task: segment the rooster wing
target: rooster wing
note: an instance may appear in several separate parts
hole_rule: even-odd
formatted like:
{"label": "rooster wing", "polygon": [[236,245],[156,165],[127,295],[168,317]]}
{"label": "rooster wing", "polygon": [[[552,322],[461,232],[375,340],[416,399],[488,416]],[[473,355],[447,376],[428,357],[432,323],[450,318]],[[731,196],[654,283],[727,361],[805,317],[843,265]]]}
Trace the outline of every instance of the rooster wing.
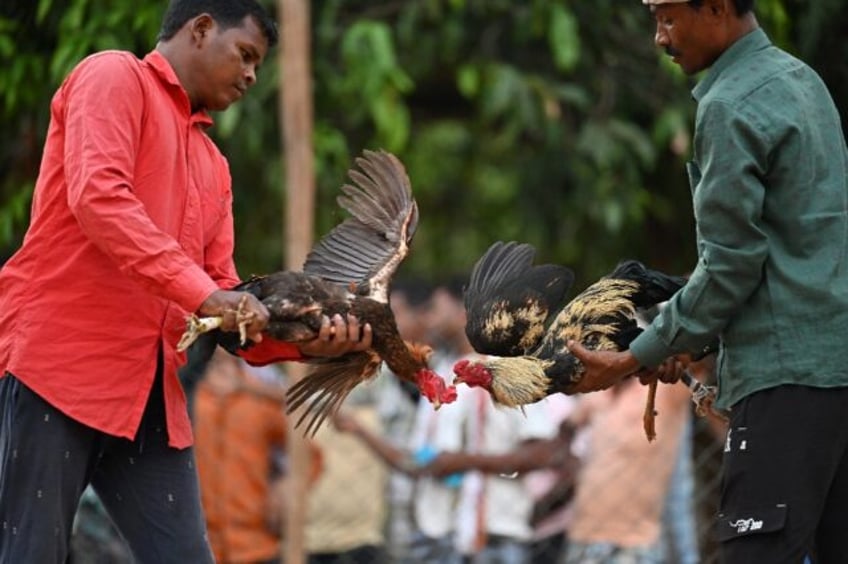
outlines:
{"label": "rooster wing", "polygon": [[409,252],[409,245],[417,227],[418,209],[412,194],[410,182],[404,167],[396,157],[386,152],[367,151],[355,161],[363,171],[350,170],[349,175],[354,184],[341,187],[344,194],[337,198],[338,205],[352,216],[337,226],[317,243],[305,259],[304,272],[344,286],[355,285],[357,293],[364,294],[377,301],[387,303],[390,282],[397,268]]}
{"label": "rooster wing", "polygon": [[574,274],[568,267],[557,265],[533,265],[535,250],[531,245],[500,241],[493,244],[473,267],[468,286],[464,289],[464,300],[467,314],[466,333],[474,349],[479,353],[501,356],[516,356],[525,354],[536,347],[542,339],[553,313],[558,310],[574,280]]}
{"label": "rooster wing", "polygon": [[[417,227],[418,209],[412,194],[410,181],[403,165],[395,156],[385,152],[364,151],[364,156],[355,160],[361,170],[351,169],[348,174],[353,183],[344,185],[337,203],[352,215],[333,229],[318,242],[307,256],[303,273],[329,283],[335,288],[348,293],[350,307],[344,310],[358,316],[361,322],[373,325],[375,346],[386,342],[385,351],[399,351],[407,356],[406,347],[390,347],[389,343],[397,330],[388,305],[389,286],[394,273],[409,251],[409,245]],[[308,417],[307,433],[316,431],[327,416],[336,410],[343,400],[356,385],[374,376],[382,359],[375,351],[347,354],[337,359],[318,359],[307,361],[314,365],[309,373],[288,391],[288,410],[293,411],[306,404],[305,411],[298,421],[298,425]],[[335,313],[324,308],[325,313]]]}

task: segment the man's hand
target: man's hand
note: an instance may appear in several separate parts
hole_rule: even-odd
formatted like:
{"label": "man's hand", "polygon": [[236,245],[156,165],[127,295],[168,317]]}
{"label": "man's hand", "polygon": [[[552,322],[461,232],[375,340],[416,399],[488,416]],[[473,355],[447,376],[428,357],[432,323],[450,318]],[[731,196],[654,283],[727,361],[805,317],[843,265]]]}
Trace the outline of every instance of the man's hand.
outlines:
{"label": "man's hand", "polygon": [[198,312],[201,316],[220,316],[223,320],[220,329],[224,331],[239,331],[238,323],[242,320],[249,320],[246,329],[247,338],[255,342],[260,342],[262,338],[262,332],[268,324],[270,315],[265,305],[250,293],[224,290],[217,290],[210,295],[201,305]]}
{"label": "man's hand", "polygon": [[627,376],[639,370],[639,364],[635,357],[628,351],[619,352],[607,351],[591,351],[576,341],[568,341],[568,347],[571,353],[580,360],[584,368],[581,380],[572,386],[573,393],[584,393],[602,390],[611,387]]}
{"label": "man's hand", "polygon": [[316,357],[336,357],[352,352],[363,351],[371,348],[373,335],[370,324],[361,325],[356,317],[348,314],[347,321],[338,313],[332,319],[325,317],[317,337],[310,341],[297,344],[302,355]]}
{"label": "man's hand", "polygon": [[691,361],[691,357],[687,354],[670,357],[653,370],[644,369],[639,371],[637,374],[641,383],[648,386],[652,380],[657,379],[661,382],[668,384],[673,384],[679,381]]}
{"label": "man's hand", "polygon": [[465,471],[474,468],[473,455],[462,452],[440,452],[434,459],[419,469],[419,474],[422,475],[432,476],[436,478],[443,478],[456,473]]}

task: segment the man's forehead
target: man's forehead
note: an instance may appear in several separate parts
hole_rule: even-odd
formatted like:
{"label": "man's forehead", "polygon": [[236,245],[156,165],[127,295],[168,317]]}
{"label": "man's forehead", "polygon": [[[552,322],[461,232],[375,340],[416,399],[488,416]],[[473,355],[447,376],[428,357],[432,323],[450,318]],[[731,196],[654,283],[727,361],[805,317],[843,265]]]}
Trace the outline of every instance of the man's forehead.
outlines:
{"label": "man's forehead", "polygon": [[250,16],[246,16],[244,20],[238,25],[221,29],[221,33],[233,36],[238,41],[244,42],[256,47],[261,52],[258,54],[264,54],[267,50],[268,46],[268,42],[267,38],[254,18]]}

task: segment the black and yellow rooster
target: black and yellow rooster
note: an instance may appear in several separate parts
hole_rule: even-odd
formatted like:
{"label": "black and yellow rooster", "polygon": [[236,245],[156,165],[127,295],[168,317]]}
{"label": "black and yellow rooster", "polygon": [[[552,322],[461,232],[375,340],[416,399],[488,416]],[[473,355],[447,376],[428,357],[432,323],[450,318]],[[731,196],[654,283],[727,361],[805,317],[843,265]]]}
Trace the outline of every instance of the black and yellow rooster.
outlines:
{"label": "black and yellow rooster", "polygon": [[[308,254],[302,272],[282,271],[264,276],[256,276],[233,289],[254,294],[269,309],[270,319],[264,333],[279,341],[302,342],[317,337],[324,317],[352,314],[362,323],[372,324],[372,350],[349,353],[337,358],[315,358],[304,361],[313,365],[311,371],[290,389],[288,395],[288,411],[307,405],[297,425],[309,418],[306,433],[315,432],[328,415],[332,414],[355,386],[373,377],[383,360],[397,376],[415,384],[434,405],[454,401],[456,391],[426,366],[430,348],[402,341],[388,300],[390,283],[397,268],[407,255],[418,221],[418,210],[404,166],[395,156],[385,152],[366,151],[355,161],[360,170],[352,169],[348,172],[353,184],[343,186],[337,204],[352,215],[322,238]],[[202,332],[218,329],[220,318],[192,318],[179,346],[184,349]],[[238,342],[238,334],[217,331],[217,342],[231,352],[250,343]]]}
{"label": "black and yellow rooster", "polygon": [[[529,244],[496,242],[475,264],[464,297],[467,314],[466,333],[476,352],[491,356],[479,361],[462,360],[456,363],[454,384],[462,383],[485,388],[496,403],[511,407],[533,403],[553,393],[572,394],[589,390],[581,380],[583,369],[579,360],[569,352],[566,342],[574,340],[593,350],[625,350],[641,330],[637,324],[637,310],[650,307],[667,300],[687,282],[684,277],[671,276],[649,269],[636,260],[623,261],[609,274],[591,285],[569,302],[562,305],[574,278],[572,270],[560,265],[532,265],[536,250]],[[648,397],[649,410],[653,407],[652,397]]]}

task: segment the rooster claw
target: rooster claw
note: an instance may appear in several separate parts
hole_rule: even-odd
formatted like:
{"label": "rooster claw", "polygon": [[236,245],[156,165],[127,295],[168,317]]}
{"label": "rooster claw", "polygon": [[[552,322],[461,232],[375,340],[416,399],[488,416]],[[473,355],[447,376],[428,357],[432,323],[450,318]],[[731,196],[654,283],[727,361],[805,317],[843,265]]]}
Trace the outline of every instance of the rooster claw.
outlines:
{"label": "rooster claw", "polygon": [[189,348],[202,334],[212,330],[220,326],[222,322],[221,318],[214,317],[200,318],[193,314],[187,320],[186,325],[186,329],[179,341],[176,347],[177,352],[183,352]]}

